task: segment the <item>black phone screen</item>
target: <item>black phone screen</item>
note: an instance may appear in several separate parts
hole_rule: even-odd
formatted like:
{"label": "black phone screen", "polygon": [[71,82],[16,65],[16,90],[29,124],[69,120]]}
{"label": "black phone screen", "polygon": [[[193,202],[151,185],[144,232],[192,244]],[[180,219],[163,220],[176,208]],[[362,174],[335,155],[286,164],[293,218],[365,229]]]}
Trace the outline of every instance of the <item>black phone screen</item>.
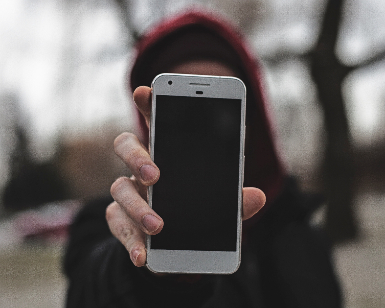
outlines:
{"label": "black phone screen", "polygon": [[240,99],[231,99],[156,95],[154,154],[154,161],[160,169],[160,177],[158,182],[153,186],[152,207],[164,220],[163,230],[158,234],[151,237],[151,248],[169,250],[224,251],[236,251],[237,241],[237,225],[240,145],[242,104]]}

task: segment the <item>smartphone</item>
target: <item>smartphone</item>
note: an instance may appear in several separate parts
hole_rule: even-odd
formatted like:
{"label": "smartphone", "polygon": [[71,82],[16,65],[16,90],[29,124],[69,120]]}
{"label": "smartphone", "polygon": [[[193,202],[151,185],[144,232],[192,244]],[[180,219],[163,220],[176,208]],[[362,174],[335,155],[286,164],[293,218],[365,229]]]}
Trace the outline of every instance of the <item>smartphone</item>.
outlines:
{"label": "smartphone", "polygon": [[179,74],[160,74],[152,81],[152,111],[150,123],[150,141],[149,148],[151,157],[160,170],[160,178],[156,184],[148,188],[149,205],[164,219],[164,227],[159,234],[147,237],[147,267],[153,272],[182,273],[200,273],[229,274],[234,272],[239,268],[241,251],[242,196],[244,161],[246,89],[242,81],[234,77],[210,76]]}

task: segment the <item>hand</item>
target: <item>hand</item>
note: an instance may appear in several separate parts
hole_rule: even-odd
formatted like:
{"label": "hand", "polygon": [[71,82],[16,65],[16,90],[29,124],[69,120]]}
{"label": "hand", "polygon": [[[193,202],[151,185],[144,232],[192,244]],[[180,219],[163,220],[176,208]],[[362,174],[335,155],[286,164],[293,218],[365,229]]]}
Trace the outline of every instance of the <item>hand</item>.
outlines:
{"label": "hand", "polygon": [[[162,230],[164,223],[161,217],[150,208],[147,202],[147,186],[155,184],[158,180],[161,172],[151,159],[147,149],[134,134],[128,133],[123,133],[115,139],[114,146],[116,154],[121,158],[133,174],[131,178],[125,177],[121,177],[114,182],[111,187],[111,194],[115,201],[109,205],[106,211],[106,218],[110,229],[113,234],[125,247],[129,253],[132,261],[138,267],[145,265],[146,258],[145,239],[145,234],[152,235],[158,234]],[[243,220],[249,219],[262,208],[266,200],[264,193],[260,189],[248,187],[250,188],[243,188],[243,212],[242,216]],[[134,100],[139,110],[145,118],[148,126],[151,113],[151,89],[143,86],[137,88],[134,92]]]}

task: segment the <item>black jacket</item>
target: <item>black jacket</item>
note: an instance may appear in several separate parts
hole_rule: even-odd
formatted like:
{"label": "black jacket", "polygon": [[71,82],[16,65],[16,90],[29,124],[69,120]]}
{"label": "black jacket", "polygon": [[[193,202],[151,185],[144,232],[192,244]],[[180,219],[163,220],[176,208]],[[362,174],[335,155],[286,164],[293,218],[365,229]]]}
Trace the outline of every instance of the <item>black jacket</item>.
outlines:
{"label": "black jacket", "polygon": [[300,193],[294,181],[290,178],[286,183],[284,191],[253,228],[248,230],[242,246],[242,260],[240,268],[234,275],[170,275],[162,277],[153,276],[146,268],[136,268],[131,262],[128,253],[120,242],[111,235],[105,217],[105,209],[112,200],[108,198],[95,201],[85,206],[74,221],[70,231],[70,238],[65,257],[64,269],[69,281],[69,288],[67,298],[67,307],[95,308],[100,307],[216,307],[249,307],[268,308],[272,307],[315,308],[328,308],[341,307],[341,294],[330,260],[329,250],[321,232],[310,226],[309,215],[320,201]]}

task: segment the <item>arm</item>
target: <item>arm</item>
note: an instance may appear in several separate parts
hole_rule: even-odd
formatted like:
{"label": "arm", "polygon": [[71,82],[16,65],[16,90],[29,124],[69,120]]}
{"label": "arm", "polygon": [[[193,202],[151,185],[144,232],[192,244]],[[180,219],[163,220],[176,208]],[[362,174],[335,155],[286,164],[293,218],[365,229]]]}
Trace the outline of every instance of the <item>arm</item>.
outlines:
{"label": "arm", "polygon": [[[121,177],[111,186],[111,194],[114,200],[105,200],[101,203],[94,203],[86,206],[79,215],[72,226],[70,240],[65,259],[65,271],[70,280],[70,284],[67,300],[67,307],[145,307],[161,303],[169,307],[177,307],[184,306],[199,307],[213,295],[216,276],[168,275],[158,276],[153,274],[143,267],[146,261],[145,234],[154,235],[162,231],[163,221],[147,204],[146,193],[147,186],[152,185],[157,181],[160,175],[160,171],[151,159],[145,146],[141,144],[134,134],[124,133],[115,140],[115,152],[126,164],[133,174],[131,178]],[[243,188],[243,218],[246,219],[254,215],[265,204],[265,196],[261,190],[254,188]],[[148,123],[151,109],[151,89],[147,87],[139,87],[134,94],[134,100]]]}
{"label": "arm", "polygon": [[105,218],[106,207],[112,202],[112,198],[105,198],[86,205],[77,216],[71,227],[69,241],[64,261],[64,269],[69,281],[66,307],[76,308],[99,307],[145,307],[162,303],[170,307],[177,307],[184,303],[189,303],[197,307],[201,306],[212,294],[214,289],[214,277],[207,276],[183,277],[177,275],[158,277],[151,273],[144,267],[138,268],[133,265],[125,248],[110,232]]}

